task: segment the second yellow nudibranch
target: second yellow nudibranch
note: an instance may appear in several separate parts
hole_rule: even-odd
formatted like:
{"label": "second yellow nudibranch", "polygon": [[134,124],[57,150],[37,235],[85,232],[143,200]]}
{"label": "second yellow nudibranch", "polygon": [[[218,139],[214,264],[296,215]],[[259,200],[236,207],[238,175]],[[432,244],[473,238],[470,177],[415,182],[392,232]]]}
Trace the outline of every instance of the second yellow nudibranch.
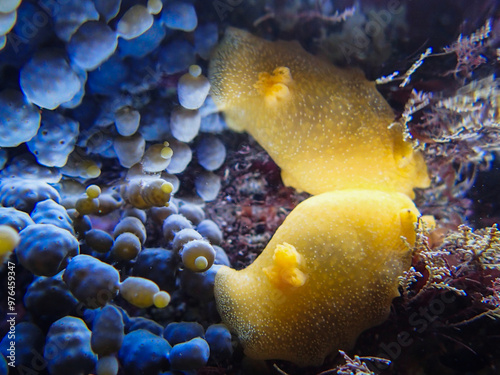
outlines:
{"label": "second yellow nudibranch", "polygon": [[374,83],[366,80],[359,71],[341,69],[307,53],[295,42],[271,42],[260,39],[244,31],[230,28],[212,56],[209,73],[214,101],[224,113],[228,126],[235,131],[247,131],[260,143],[281,169],[284,184],[315,195],[299,204],[290,214],[254,263],[239,272],[222,265],[215,278],[215,295],[218,309],[223,321],[237,334],[248,356],[259,359],[285,359],[300,365],[320,365],[327,356],[352,347],[361,332],[382,322],[388,315],[392,299],[398,295],[398,278],[410,265],[410,248],[415,239],[415,227],[419,213],[412,201],[415,188],[427,187],[430,183],[423,157],[404,139],[401,128],[391,125],[394,115],[389,105],[377,91]]}
{"label": "second yellow nudibranch", "polygon": [[410,265],[410,252],[401,235],[412,244],[415,238],[414,225],[419,214],[412,201],[405,194],[363,190],[344,190],[314,196],[302,202],[290,213],[261,254],[250,266],[240,271],[223,266],[216,275],[215,290],[218,307],[225,323],[235,331],[245,347],[245,353],[251,357],[261,359],[285,359],[301,365],[320,365],[328,354],[341,349],[352,347],[358,335],[364,330],[380,323],[387,318],[392,299],[398,295],[398,278]]}

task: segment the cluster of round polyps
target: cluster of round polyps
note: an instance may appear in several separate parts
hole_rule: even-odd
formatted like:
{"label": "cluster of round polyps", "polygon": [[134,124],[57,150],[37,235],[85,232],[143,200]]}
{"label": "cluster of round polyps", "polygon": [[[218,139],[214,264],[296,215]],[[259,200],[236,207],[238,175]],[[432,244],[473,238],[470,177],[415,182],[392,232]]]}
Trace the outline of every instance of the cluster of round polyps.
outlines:
{"label": "cluster of round polyps", "polygon": [[[145,369],[153,375],[175,368],[187,371],[227,358],[228,348],[218,350],[217,357],[211,357],[208,347],[213,345],[193,337],[175,344],[175,367],[169,359],[168,350],[157,360],[144,349],[169,348],[170,344],[162,337],[164,326],[176,320],[199,320],[206,327],[218,321],[213,302],[214,264],[229,264],[227,256],[221,247],[222,235],[217,225],[205,217],[203,199],[214,200],[220,188],[220,169],[225,158],[225,148],[215,134],[225,128],[208,95],[210,85],[206,76],[207,59],[218,38],[218,27],[210,14],[197,14],[195,7],[202,6],[190,1],[149,0],[138,3],[113,0],[20,1],[2,0],[0,4],[0,74],[3,85],[0,90],[0,260],[16,264],[18,328],[16,365],[20,372],[33,372],[33,353],[44,353],[46,368],[39,371],[53,373],[139,374]],[[172,243],[176,232],[185,227],[200,231],[195,240],[175,252]],[[181,180],[202,166],[208,173],[197,182],[197,189],[181,186]],[[0,344],[0,370],[8,353],[9,337],[5,336]],[[221,332],[210,340],[223,347],[228,334]],[[63,336],[70,344],[58,354],[53,350]],[[186,198],[186,203],[172,198],[179,189]],[[136,340],[134,332],[138,330],[142,332]]]}
{"label": "cluster of round polyps", "polygon": [[[19,245],[13,242],[20,263],[37,275],[41,275],[28,288],[24,298],[24,304],[29,311],[45,321],[52,322],[44,352],[48,357],[49,373],[60,374],[70,368],[74,371],[85,373],[95,368],[98,374],[116,373],[121,365],[126,373],[138,374],[134,368],[158,366],[158,371],[170,369],[193,370],[204,366],[211,357],[210,348],[214,348],[214,360],[227,359],[231,354],[230,334],[222,328],[215,330],[210,336],[210,343],[203,339],[204,330],[201,325],[201,337],[187,337],[170,341],[163,339],[163,326],[147,319],[131,318],[111,303],[119,295],[127,302],[142,309],[151,307],[164,308],[171,302],[171,295],[162,289],[164,285],[177,296],[180,292],[176,287],[176,274],[181,265],[177,248],[196,241],[189,241],[181,245],[177,242],[168,245],[172,250],[161,248],[141,250],[147,238],[146,228],[141,220],[147,220],[148,215],[142,210],[128,209],[126,214],[135,216],[124,216],[115,226],[112,235],[101,229],[92,229],[91,221],[83,232],[82,248],[94,255],[110,253],[106,263],[86,254],[77,255],[79,248],[74,233],[79,233],[65,208],[51,200],[37,202],[31,216],[11,208],[1,208],[0,213],[0,229],[7,229],[6,236],[10,238],[9,231],[20,241]],[[134,236],[138,242],[140,253],[132,267],[133,276],[126,276],[121,283],[119,271],[111,263],[114,256],[113,248],[123,235]],[[142,365],[144,358],[125,355],[143,348],[144,341],[128,341],[123,332],[134,332],[143,333],[150,338],[147,342],[159,342],[166,348],[174,347],[172,356],[165,352],[166,361],[157,365],[154,358]],[[187,215],[220,244],[220,230],[212,221],[206,220],[203,212],[195,205],[184,203],[182,211]],[[202,272],[198,268],[195,280],[184,273],[180,284],[185,285],[185,279],[191,280],[189,295],[191,290],[203,290],[203,295],[213,295],[214,272]],[[61,332],[68,335],[69,344],[60,356],[52,351]],[[215,249],[195,229],[190,229],[198,242],[210,249],[211,263],[215,260]],[[80,319],[66,316],[79,306],[83,306],[86,325]],[[95,196],[100,192],[95,185],[87,189],[87,195]],[[169,217],[177,215],[176,204],[171,204]],[[28,355],[19,365],[26,366],[33,359]],[[47,240],[40,240],[38,234],[47,233]],[[0,348],[9,340],[6,335],[0,344]],[[96,248],[99,252],[93,253],[86,245]],[[45,221],[53,222],[62,228],[52,224],[36,223]],[[145,331],[141,327],[154,331],[161,336]],[[117,355],[121,362],[116,362],[116,352],[126,353]]]}
{"label": "cluster of round polyps", "polygon": [[146,230],[142,221],[136,217],[130,216],[126,216],[116,225],[113,231],[114,243],[111,249],[111,253],[116,259],[127,260],[135,259],[141,250],[146,240]]}
{"label": "cluster of round polyps", "polygon": [[407,245],[415,241],[415,225],[419,213],[411,199],[414,195],[413,188],[428,186],[429,180],[423,158],[404,138],[401,128],[391,126],[393,114],[389,105],[376,90],[374,83],[369,82],[357,71],[340,69],[307,53],[295,42],[271,42],[259,39],[242,30],[229,29],[211,61],[210,74],[214,101],[225,113],[228,126],[237,131],[247,131],[265,148],[281,169],[284,184],[315,195],[298,205],[279,228],[265,249],[252,265],[241,271],[222,266],[216,276],[215,294],[219,311],[223,319],[237,334],[249,356],[260,359],[285,359],[300,365],[320,365],[328,355],[353,346],[356,339],[362,331],[382,322],[388,315],[392,299],[398,295],[398,278],[410,265],[410,250]]}
{"label": "cluster of round polyps", "polygon": [[[0,93],[0,147],[15,147],[25,142],[41,164],[61,168],[62,175],[86,179],[98,177],[103,158],[118,158],[124,169],[141,162],[146,173],[165,171],[172,154],[154,145],[180,140],[182,149],[191,151],[187,144],[196,137],[205,122],[220,121],[220,116],[204,109],[209,87],[208,79],[203,76],[202,67],[218,37],[218,27],[198,16],[193,5],[183,1],[173,2],[164,7],[160,0],[151,0],[144,4],[130,4],[119,1],[103,2],[95,0],[54,2],[38,4],[8,0],[0,5],[0,47],[5,43],[5,33],[12,29],[2,57],[2,66],[16,69],[19,74],[19,88],[14,83]],[[175,76],[174,90],[163,90],[162,77],[186,73],[202,85],[191,82],[176,84],[180,76]],[[190,153],[182,152],[168,173],[183,173],[190,161]],[[195,117],[195,122],[186,121],[185,112],[178,117],[172,115],[183,109],[183,103]],[[165,106],[165,99],[176,101],[179,95],[180,106],[172,112],[171,106]],[[196,32],[193,39],[178,31],[195,31],[201,20],[201,32]],[[3,164],[8,160],[8,152],[1,149]],[[149,93],[138,100],[133,100],[133,94]],[[26,32],[34,27],[37,32],[27,37]],[[175,119],[171,128],[166,118],[171,117]],[[159,53],[153,53],[163,43]]]}
{"label": "cluster of round polyps", "polygon": [[[143,367],[165,371],[169,369],[194,370],[206,365],[210,358],[215,361],[228,359],[232,352],[229,331],[219,327],[211,333],[209,342],[204,340],[204,330],[201,324],[201,337],[187,337],[170,341],[163,338],[163,326],[152,320],[139,317],[129,317],[125,311],[113,303],[118,299],[125,308],[132,306],[141,309],[169,309],[172,299],[176,303],[187,295],[204,304],[213,298],[214,275],[219,266],[210,267],[214,263],[229,264],[223,250],[217,246],[222,240],[221,231],[213,221],[206,219],[202,207],[189,203],[178,202],[148,211],[129,207],[123,211],[111,232],[93,227],[93,222],[107,215],[88,216],[73,209],[67,209],[50,198],[36,202],[30,214],[11,208],[0,208],[0,230],[7,257],[13,248],[20,266],[38,276],[27,288],[23,301],[28,311],[50,327],[45,347],[38,344],[37,333],[43,338],[41,331],[28,330],[30,343],[26,348],[34,348],[47,356],[47,366],[51,374],[62,374],[70,367],[75,374],[93,371],[100,375],[116,374],[121,366],[126,374],[139,374]],[[166,223],[165,230],[173,241],[161,237],[156,244],[163,244],[166,248],[143,248],[149,236],[145,223],[159,219]],[[128,353],[142,352],[146,343],[158,343],[168,349],[160,363],[154,357],[147,361],[141,356],[129,358]],[[85,190],[86,199],[100,199],[102,195],[99,186],[91,185]],[[53,350],[63,331],[69,343],[60,355]],[[28,367],[34,357],[28,354],[18,357],[16,365]],[[8,355],[7,334],[0,343],[0,353]],[[192,235],[185,241],[181,241],[182,226],[187,226]],[[139,336],[136,340],[128,341],[125,332]],[[106,214],[114,218],[120,205]],[[132,251],[127,241],[129,237],[135,239]],[[76,313],[86,321],[68,316]],[[149,338],[146,342],[140,340],[143,334]],[[178,317],[174,306],[170,314]],[[202,267],[198,266],[200,257],[204,259]],[[188,271],[191,264],[196,272]],[[124,271],[123,266],[130,268],[130,272]],[[205,237],[193,228],[199,228]]]}

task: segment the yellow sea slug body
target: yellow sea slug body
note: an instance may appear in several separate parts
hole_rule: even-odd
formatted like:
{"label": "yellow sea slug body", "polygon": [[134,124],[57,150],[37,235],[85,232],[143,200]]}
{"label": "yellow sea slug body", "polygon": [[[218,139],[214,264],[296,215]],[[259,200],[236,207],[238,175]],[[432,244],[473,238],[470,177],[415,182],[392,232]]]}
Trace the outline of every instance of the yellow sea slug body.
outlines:
{"label": "yellow sea slug body", "polygon": [[305,52],[297,43],[264,41],[240,30],[230,28],[210,61],[210,76],[214,101],[223,112],[230,128],[237,131],[247,131],[263,146],[281,169],[284,183],[314,195],[297,206],[284,221],[260,256],[246,269],[239,271],[226,267],[220,267],[215,279],[215,294],[218,310],[223,320],[238,336],[248,356],[259,359],[283,359],[302,365],[320,365],[328,355],[352,346],[361,331],[380,323],[387,317],[392,299],[398,295],[398,277],[410,266],[410,252],[404,239],[412,245],[415,239],[415,225],[419,213],[412,201],[414,187],[425,187],[430,183],[422,155],[414,151],[397,126],[389,126],[393,120],[391,108],[376,90],[374,84],[367,81],[357,71],[339,69]]}
{"label": "yellow sea slug body", "polygon": [[361,188],[403,192],[413,198],[413,187],[426,187],[429,181],[422,155],[413,152],[411,145],[403,140],[401,130],[396,127],[389,128],[394,116],[390,107],[376,89],[374,83],[367,81],[358,70],[343,70],[309,54],[296,42],[269,42],[253,36],[245,31],[229,28],[210,61],[210,77],[212,88],[212,96],[219,109],[223,110],[228,125],[232,130],[249,132],[266,150],[282,170],[282,177],[285,184],[313,194],[348,188]]}
{"label": "yellow sea slug body", "polygon": [[352,347],[359,334],[366,329],[380,323],[387,318],[392,299],[399,295],[397,277],[410,266],[410,252],[401,235],[412,244],[415,238],[414,226],[418,213],[412,201],[404,194],[362,190],[347,190],[321,194],[310,198],[298,205],[285,220],[262,253],[253,264],[240,272],[224,266],[218,271],[215,282],[215,290],[218,307],[224,322],[236,332],[248,356],[259,359],[283,359],[302,365],[320,365],[328,354]]}

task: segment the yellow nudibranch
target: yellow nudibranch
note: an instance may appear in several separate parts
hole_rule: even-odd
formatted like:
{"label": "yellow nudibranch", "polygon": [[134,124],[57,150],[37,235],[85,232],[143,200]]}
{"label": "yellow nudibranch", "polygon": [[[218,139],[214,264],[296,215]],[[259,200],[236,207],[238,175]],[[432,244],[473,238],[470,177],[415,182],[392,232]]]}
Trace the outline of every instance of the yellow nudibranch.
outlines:
{"label": "yellow nudibranch", "polygon": [[281,169],[283,182],[287,185],[314,195],[339,189],[360,188],[402,192],[413,198],[413,188],[428,186],[429,180],[422,154],[414,152],[410,143],[404,141],[401,129],[397,126],[389,127],[395,118],[391,108],[375,88],[375,83],[367,81],[359,70],[341,69],[306,52],[297,42],[265,41],[241,30],[230,28],[211,59],[209,72],[212,89],[212,96],[219,109],[224,111],[226,122],[232,130],[249,132],[269,154]]}
{"label": "yellow nudibranch", "polygon": [[297,42],[270,42],[257,38],[244,31],[230,28],[211,58],[209,73],[214,101],[224,113],[229,127],[237,131],[247,131],[263,146],[282,170],[282,177],[285,184],[314,195],[301,203],[290,213],[259,257],[247,268],[239,271],[222,266],[215,277],[215,294],[218,310],[223,320],[238,336],[248,356],[258,359],[283,359],[302,365],[320,365],[327,356],[341,349],[349,349],[362,331],[382,322],[388,315],[392,299],[398,295],[398,278],[410,265],[410,246],[415,242],[415,227],[419,213],[412,201],[414,187],[428,187],[429,179],[423,157],[405,141],[401,129],[390,125],[394,119],[391,108],[377,91],[373,83],[366,81],[358,71],[339,69],[305,52]]}
{"label": "yellow nudibranch", "polygon": [[326,356],[335,350],[351,347],[359,334],[366,329],[382,322],[388,315],[392,299],[398,295],[398,276],[410,266],[410,253],[401,236],[412,243],[415,237],[414,228],[418,213],[412,201],[405,194],[350,189],[321,194],[305,200],[290,213],[261,254],[249,267],[239,271],[224,266],[217,272],[215,293],[219,311],[225,323],[234,330],[243,344],[247,355],[259,359],[283,359],[302,365],[320,365]]}

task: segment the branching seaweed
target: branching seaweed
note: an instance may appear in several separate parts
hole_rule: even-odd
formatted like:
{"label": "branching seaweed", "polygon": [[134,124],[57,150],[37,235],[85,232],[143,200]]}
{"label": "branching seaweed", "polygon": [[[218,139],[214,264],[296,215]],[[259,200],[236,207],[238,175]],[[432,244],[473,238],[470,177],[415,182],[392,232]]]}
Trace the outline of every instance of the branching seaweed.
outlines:
{"label": "branching seaweed", "polygon": [[461,296],[466,297],[470,304],[469,308],[463,311],[465,318],[457,322],[446,324],[450,326],[458,326],[470,323],[484,316],[492,318],[500,318],[500,232],[495,224],[491,227],[474,231],[466,225],[461,225],[454,231],[447,235],[441,245],[434,247],[430,245],[429,234],[420,224],[417,228],[417,237],[413,250],[415,262],[413,266],[400,277],[400,284],[402,288],[402,295],[406,305],[412,304],[434,290],[442,290],[451,291]]}
{"label": "branching seaweed", "polygon": [[340,355],[341,354],[345,361],[344,365],[340,365],[333,369],[322,372],[317,375],[335,375],[333,374],[342,375],[376,375],[367,365],[368,362],[376,362],[385,366],[390,365],[391,361],[384,358],[374,357],[362,357],[355,355],[354,358],[350,358],[343,350],[339,350]]}

